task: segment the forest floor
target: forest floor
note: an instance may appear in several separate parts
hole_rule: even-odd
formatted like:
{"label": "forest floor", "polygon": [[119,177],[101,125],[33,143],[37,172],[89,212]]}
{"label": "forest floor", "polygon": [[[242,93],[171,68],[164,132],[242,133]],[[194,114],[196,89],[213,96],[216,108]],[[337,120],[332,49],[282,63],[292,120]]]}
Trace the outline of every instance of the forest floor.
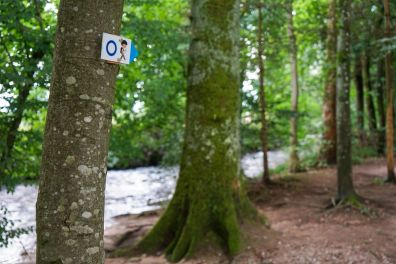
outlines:
{"label": "forest floor", "polygon": [[[328,209],[336,190],[336,172],[335,168],[312,170],[285,177],[276,177],[277,184],[264,191],[254,184],[249,187],[250,195],[261,213],[265,214],[269,221],[270,228],[247,223],[242,226],[245,236],[245,247],[239,255],[230,260],[225,255],[219,248],[213,248],[205,247],[198,250],[195,259],[186,260],[181,262],[194,264],[203,263],[264,264],[277,263],[281,264],[340,263],[372,264],[377,263],[396,263],[396,185],[384,184],[386,173],[385,161],[380,159],[370,159],[360,165],[354,166],[353,173],[356,189],[359,195],[364,198],[364,206],[358,208],[346,207],[335,207]],[[128,250],[155,222],[158,218],[159,213],[153,213],[140,216],[121,216],[117,218],[117,224],[105,231],[105,243],[107,250],[121,249]],[[130,264],[140,263],[153,264],[168,263],[160,253],[156,256],[141,255],[124,258],[106,258],[106,264]]]}

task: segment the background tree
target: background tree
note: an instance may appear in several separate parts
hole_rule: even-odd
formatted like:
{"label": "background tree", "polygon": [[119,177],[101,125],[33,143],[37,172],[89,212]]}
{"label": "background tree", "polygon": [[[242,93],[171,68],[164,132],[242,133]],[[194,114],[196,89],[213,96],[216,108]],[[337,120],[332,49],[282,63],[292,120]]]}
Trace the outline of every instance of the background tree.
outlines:
{"label": "background tree", "polygon": [[366,50],[361,57],[362,63],[362,72],[364,87],[366,98],[366,102],[368,117],[368,121],[370,133],[370,145],[377,144],[377,141],[373,140],[372,139],[376,137],[377,127],[376,108],[375,110],[374,100],[373,96],[374,92],[372,87],[370,71],[370,58]]}
{"label": "background tree", "polygon": [[340,12],[337,51],[337,123],[337,181],[338,185],[337,192],[337,201],[341,202],[353,197],[355,194],[352,177],[351,140],[350,103],[350,22],[351,24],[350,17],[351,4],[350,0],[339,0],[339,6]]}
{"label": "background tree", "polygon": [[[294,1],[295,14],[293,21],[295,25],[295,33],[298,40],[298,53],[301,90],[305,92],[299,95],[299,111],[298,146],[303,156],[300,163],[301,167],[313,166],[317,163],[319,150],[321,145],[321,139],[318,135],[322,133],[322,101],[316,98],[323,98],[323,87],[324,77],[322,73],[325,52],[322,48],[326,37],[326,25],[327,1]],[[290,147],[290,120],[293,115],[291,108],[291,91],[290,87],[291,81],[290,67],[284,67],[290,65],[290,46],[287,31],[287,10],[285,6],[285,1],[266,0],[262,13],[264,23],[263,28],[263,36],[265,40],[265,68],[266,112],[268,143],[268,150]],[[242,16],[242,53],[248,62],[242,89],[242,123],[241,127],[242,153],[262,150],[260,139],[261,125],[259,98],[259,69],[257,65],[257,31],[258,19],[256,8]],[[268,163],[271,164],[271,156]]]}
{"label": "background tree", "polygon": [[363,79],[362,72],[363,74],[362,67],[362,61],[360,60],[360,56],[357,55],[355,59],[354,71],[356,96],[356,122],[358,133],[359,144],[366,145],[365,128],[365,124],[364,120],[365,114],[364,105],[365,107],[364,94],[364,88]]}
{"label": "background tree", "polygon": [[[0,103],[0,182],[12,188],[13,176],[19,174],[30,175],[39,166],[28,161],[40,159],[31,155],[27,158],[27,153],[39,156],[40,151],[28,151],[32,149],[37,150],[37,146],[41,144],[42,138],[40,130],[35,129],[46,103],[41,96],[45,93],[49,80],[49,74],[51,62],[51,39],[53,35],[53,27],[54,19],[51,12],[44,12],[45,1],[1,1],[0,6],[0,63],[1,67],[0,74],[0,100],[4,102]],[[21,124],[31,129],[20,129]],[[34,112],[35,116],[30,115]]]}
{"label": "background tree", "polygon": [[266,109],[266,101],[265,96],[264,77],[265,72],[264,63],[264,49],[263,28],[262,23],[263,25],[263,18],[262,13],[263,3],[259,0],[257,4],[258,16],[257,38],[258,48],[258,57],[259,79],[259,94],[260,106],[261,128],[261,133],[260,137],[262,146],[263,158],[263,170],[264,168],[262,180],[263,184],[269,184],[270,180],[268,161],[268,145],[267,132]]}
{"label": "background tree", "polygon": [[385,154],[386,144],[386,120],[385,99],[386,95],[385,84],[385,65],[383,48],[383,44],[381,40],[384,36],[384,8],[383,1],[374,1],[375,11],[375,16],[372,18],[367,18],[371,22],[372,32],[371,36],[375,39],[374,44],[371,50],[372,55],[371,56],[373,66],[371,70],[373,72],[374,70],[372,81],[373,79],[374,92],[378,113],[378,124],[377,135],[378,133],[377,153],[381,156]]}
{"label": "background tree", "polygon": [[103,32],[119,34],[124,1],[75,1],[61,1],[59,6],[55,52],[48,112],[46,124],[36,217],[37,227],[37,263],[104,263],[103,234],[104,190],[107,167],[108,138],[110,131],[112,106],[114,99],[116,77],[119,67],[113,64],[108,64],[100,60],[101,38]]}
{"label": "background tree", "polygon": [[240,235],[238,218],[245,214],[237,213],[247,206],[243,190],[240,185],[239,164],[239,58],[239,0],[208,1],[196,0],[192,3],[191,19],[192,23],[192,41],[190,47],[188,73],[187,107],[186,128],[180,174],[175,193],[163,216],[145,238],[141,241],[140,246],[143,250],[151,252],[166,248],[166,252],[171,261],[177,261],[184,257],[192,254],[198,243],[210,231],[219,236],[231,255],[237,253],[240,247]]}
{"label": "background tree", "polygon": [[383,155],[385,154],[386,132],[386,125],[385,102],[385,92],[384,85],[385,87],[384,81],[385,71],[384,69],[385,63],[383,59],[379,59],[377,63],[377,79],[376,84],[377,102],[379,117],[378,141],[378,154]]}
{"label": "background tree", "polygon": [[[381,153],[381,149],[384,149],[384,129],[381,124],[384,117],[384,103],[380,86],[381,80],[385,77],[380,77],[377,65],[383,56],[381,40],[383,33],[379,29],[383,23],[383,6],[382,1],[369,0],[371,1],[355,1],[352,3],[351,20],[351,51],[354,56],[355,68],[354,72],[356,89],[351,91],[356,93],[357,100],[356,103],[356,112],[352,111],[352,116],[356,117],[357,131],[357,135],[359,139],[356,143],[360,145],[358,152],[367,152],[368,155],[373,156]],[[353,103],[351,108],[355,110]],[[353,119],[351,124],[355,123]],[[367,127],[364,126],[367,122]]]}
{"label": "background tree", "polygon": [[336,0],[328,0],[328,10],[327,33],[326,45],[327,57],[326,73],[325,92],[323,104],[324,130],[322,152],[322,159],[328,164],[336,164],[336,141],[337,137],[336,128],[336,64],[337,42],[337,35],[336,26],[337,22],[336,17]]}
{"label": "background tree", "polygon": [[141,166],[172,165],[178,164],[181,154],[185,115],[184,109],[186,98],[186,61],[188,46],[188,19],[186,15],[189,5],[188,1],[170,0],[140,1],[126,0],[122,26],[122,35],[133,39],[138,50],[144,50],[133,64],[123,68],[122,77],[117,80],[117,90],[114,107],[109,152],[109,169],[122,169]]}
{"label": "background tree", "polygon": [[290,49],[291,83],[292,94],[291,95],[291,109],[290,130],[290,148],[289,171],[292,172],[297,172],[299,169],[298,144],[298,101],[299,95],[298,72],[298,66],[297,51],[296,36],[294,32],[293,14],[293,0],[288,0],[287,3],[288,32]]}
{"label": "background tree", "polygon": [[[385,57],[385,62],[386,84],[387,98],[386,121],[386,136],[387,158],[387,181],[392,182],[396,182],[396,179],[394,169],[394,134],[393,121],[394,109],[393,98],[392,67],[392,55],[390,50],[387,50]],[[390,4],[389,0],[384,0],[385,22],[385,37],[390,39],[391,35],[391,31],[390,8]]]}

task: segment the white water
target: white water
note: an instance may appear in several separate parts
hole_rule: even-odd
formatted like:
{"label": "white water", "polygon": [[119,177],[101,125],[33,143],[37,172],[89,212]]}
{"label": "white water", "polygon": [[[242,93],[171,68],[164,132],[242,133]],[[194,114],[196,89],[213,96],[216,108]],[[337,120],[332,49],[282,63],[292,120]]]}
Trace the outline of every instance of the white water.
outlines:
{"label": "white water", "polygon": [[[159,208],[162,201],[166,201],[170,199],[175,188],[176,180],[178,173],[178,167],[165,168],[157,167],[145,167],[128,170],[109,171],[107,176],[106,187],[105,214],[105,227],[112,225],[112,217],[124,214],[135,214]],[[17,185],[13,194],[7,193],[4,190],[0,192],[0,202],[7,207],[10,212],[7,216],[8,219],[15,221],[16,227],[26,227],[34,225],[35,221],[35,204],[37,197],[37,186],[29,186]],[[24,263],[29,262],[34,263],[34,259],[28,255],[23,257],[20,255],[24,252],[34,252],[35,248],[35,232],[23,236],[12,240],[10,245],[6,248],[0,248],[0,264],[14,264],[21,263],[24,258]],[[246,155],[242,160],[242,167],[246,176],[251,177],[256,177],[262,174],[263,169],[262,164],[262,152]],[[269,151],[269,167],[272,169],[287,162],[287,155],[281,151]]]}

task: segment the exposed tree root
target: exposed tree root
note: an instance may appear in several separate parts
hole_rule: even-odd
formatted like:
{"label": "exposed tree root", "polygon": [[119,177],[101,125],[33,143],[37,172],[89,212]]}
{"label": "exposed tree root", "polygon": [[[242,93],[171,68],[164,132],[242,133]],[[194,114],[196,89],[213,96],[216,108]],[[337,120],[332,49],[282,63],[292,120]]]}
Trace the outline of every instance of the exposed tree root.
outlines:
{"label": "exposed tree root", "polygon": [[385,181],[385,183],[394,184],[396,184],[396,178],[387,178]]}
{"label": "exposed tree root", "polygon": [[168,260],[174,262],[180,261],[183,257],[191,257],[196,249],[198,242],[202,240],[208,233],[213,233],[219,238],[226,252],[231,256],[237,254],[241,247],[241,236],[239,228],[241,221],[247,220],[251,220],[267,224],[265,217],[261,216],[250,202],[244,192],[238,191],[232,195],[230,191],[228,195],[215,195],[213,200],[207,201],[208,197],[197,199],[191,199],[191,194],[186,194],[181,192],[177,192],[163,215],[151,231],[143,238],[138,247],[141,251],[153,254],[161,250],[165,250]]}
{"label": "exposed tree root", "polygon": [[356,194],[352,194],[341,198],[332,199],[331,204],[326,207],[326,209],[333,210],[335,210],[345,208],[351,208],[356,210],[362,214],[367,216],[372,217],[376,216],[376,212],[365,204],[364,202],[364,198],[361,197]]}

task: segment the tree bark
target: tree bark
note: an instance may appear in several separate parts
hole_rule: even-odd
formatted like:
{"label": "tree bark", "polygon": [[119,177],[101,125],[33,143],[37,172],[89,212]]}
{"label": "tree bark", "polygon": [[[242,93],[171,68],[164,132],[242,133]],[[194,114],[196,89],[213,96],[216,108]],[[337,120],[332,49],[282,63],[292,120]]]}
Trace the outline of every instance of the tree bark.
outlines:
{"label": "tree bark", "polygon": [[170,261],[178,261],[185,256],[191,256],[198,243],[209,232],[219,236],[231,255],[237,253],[240,247],[240,234],[238,218],[246,215],[238,214],[248,203],[240,184],[239,165],[239,109],[240,105],[239,82],[239,0],[193,0],[192,5],[192,41],[190,46],[188,75],[186,128],[179,179],[174,196],[160,220],[140,243],[139,248],[146,252],[154,253],[161,249],[165,249]]}
{"label": "tree bark", "polygon": [[262,24],[263,24],[262,10],[263,6],[260,0],[257,7],[258,9],[258,29],[257,33],[258,51],[258,56],[259,78],[259,98],[260,108],[261,128],[261,132],[260,137],[262,146],[263,156],[263,167],[264,171],[263,172],[262,183],[266,184],[270,183],[270,179],[268,161],[268,141],[267,132],[266,109],[265,87],[264,84],[264,76],[265,72],[263,56],[264,56],[264,43],[263,28]]}
{"label": "tree bark", "polygon": [[340,14],[340,25],[337,48],[338,52],[337,67],[337,136],[337,180],[338,184],[337,193],[337,200],[342,201],[351,197],[355,196],[355,192],[353,184],[352,175],[351,144],[351,139],[350,106],[350,23],[350,10],[351,4],[350,0],[339,0]]}
{"label": "tree bark", "polygon": [[328,66],[327,66],[325,90],[323,109],[324,128],[323,143],[321,150],[322,160],[329,164],[336,164],[336,142],[337,138],[336,127],[336,64],[337,42],[336,19],[336,0],[329,0],[328,14],[326,47],[327,51],[327,60]]}
{"label": "tree bark", "polygon": [[294,30],[293,13],[293,0],[288,0],[288,10],[287,14],[288,22],[288,33],[290,49],[291,75],[291,86],[292,90],[291,101],[291,114],[292,114],[290,122],[291,129],[290,130],[290,146],[289,169],[290,172],[296,172],[300,169],[298,153],[298,98],[299,94],[298,77],[298,68],[297,49],[296,38]]}
{"label": "tree bark", "polygon": [[370,63],[369,58],[367,54],[364,54],[361,59],[362,61],[362,72],[364,87],[365,92],[366,90],[366,102],[368,117],[368,121],[370,133],[370,137],[375,137],[377,130],[377,122],[375,106],[374,107],[373,91],[371,83],[370,72]]}
{"label": "tree bark", "polygon": [[111,115],[114,98],[116,76],[120,67],[100,61],[101,41],[103,31],[119,35],[123,5],[123,0],[106,1],[102,0],[93,1],[61,0],[59,8],[51,86],[44,138],[42,164],[40,177],[36,219],[37,225],[37,263],[43,264],[66,263],[96,264],[104,262],[103,234],[104,210],[104,194],[109,135],[111,124]]}
{"label": "tree bark", "polygon": [[[387,181],[396,183],[396,179],[394,169],[394,143],[393,110],[393,102],[392,63],[392,55],[390,50],[388,50],[385,59],[385,79],[387,95],[386,121],[386,136],[387,158]],[[384,0],[385,20],[385,36],[389,39],[391,36],[391,32],[390,9],[390,4],[389,0]]]}
{"label": "tree bark", "polygon": [[358,56],[355,61],[354,73],[355,77],[356,96],[357,124],[358,134],[359,140],[361,145],[366,145],[364,128],[365,124],[364,119],[364,105],[365,107],[364,98],[364,86],[362,72],[362,62]]}

